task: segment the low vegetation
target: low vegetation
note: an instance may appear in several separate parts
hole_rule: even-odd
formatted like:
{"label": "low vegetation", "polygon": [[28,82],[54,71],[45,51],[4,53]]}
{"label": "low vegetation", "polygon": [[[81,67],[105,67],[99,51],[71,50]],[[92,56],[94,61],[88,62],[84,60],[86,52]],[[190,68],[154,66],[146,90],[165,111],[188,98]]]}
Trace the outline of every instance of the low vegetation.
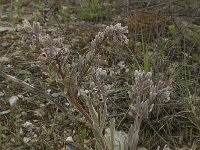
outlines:
{"label": "low vegetation", "polygon": [[0,51],[0,149],[60,149],[64,150],[75,149],[118,150],[155,149],[159,150],[182,149],[199,149],[200,142],[199,93],[199,36],[199,22],[198,17],[200,3],[196,1],[168,1],[163,2],[153,1],[138,2],[128,1],[84,0],[34,1],[25,0],[21,1],[1,1],[1,12],[0,32],[1,38]]}

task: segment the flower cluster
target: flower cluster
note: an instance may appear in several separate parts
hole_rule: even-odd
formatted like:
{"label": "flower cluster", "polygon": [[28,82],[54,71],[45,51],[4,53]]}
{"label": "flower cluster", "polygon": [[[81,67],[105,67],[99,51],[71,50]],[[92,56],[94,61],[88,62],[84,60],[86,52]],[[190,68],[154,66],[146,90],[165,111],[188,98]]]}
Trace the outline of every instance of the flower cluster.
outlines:
{"label": "flower cluster", "polygon": [[95,69],[95,67],[92,71],[90,84],[90,88],[92,93],[93,100],[95,101],[97,100],[105,102],[106,101],[107,91],[106,85],[104,85],[104,80],[107,76],[107,74],[106,70],[101,69],[103,68],[99,68]]}
{"label": "flower cluster", "polygon": [[121,26],[121,23],[117,23],[116,25],[107,26],[103,31],[98,33],[92,41],[91,43],[90,50],[86,55],[80,57],[79,60],[79,71],[82,76],[87,71],[93,60],[95,56],[99,53],[101,49],[101,44],[102,46],[103,42],[109,38],[117,42],[124,42],[126,45],[128,42],[128,40],[125,34],[128,33],[128,30],[126,26],[124,27]]}
{"label": "flower cluster", "polygon": [[18,29],[22,31],[23,31],[27,34],[28,38],[30,38],[34,44],[39,44],[43,46],[41,49],[41,51],[42,51],[40,56],[45,58],[50,57],[50,58],[54,57],[62,52],[66,51],[66,47],[65,49],[63,45],[63,40],[60,38],[58,38],[52,39],[48,34],[46,35],[43,34],[43,29],[39,22],[33,22],[32,26],[31,23],[27,20],[23,20],[23,23],[21,27],[19,24]]}
{"label": "flower cluster", "polygon": [[122,28],[121,23],[117,23],[116,25],[107,26],[105,30],[103,32],[99,32],[95,37],[95,38],[91,43],[91,49],[95,50],[100,47],[103,41],[104,40],[106,39],[104,38],[110,37],[115,41],[119,42],[117,41],[119,41],[127,43],[128,41],[127,37],[124,34],[128,33],[128,31],[127,27],[123,27]]}
{"label": "flower cluster", "polygon": [[168,86],[165,87],[164,82],[160,81],[159,81],[157,85],[154,85],[152,79],[151,80],[152,74],[151,72],[145,73],[145,72],[140,70],[136,70],[134,74],[135,74],[135,86],[133,86],[131,87],[131,91],[129,91],[129,95],[132,100],[135,101],[135,107],[132,106],[132,110],[133,110],[139,114],[141,114],[144,119],[147,119],[148,117],[148,113],[152,111],[154,104],[156,99],[161,100],[169,100],[170,98],[170,87]]}
{"label": "flower cluster", "polygon": [[60,53],[63,51],[61,50],[64,50],[63,44],[63,40],[61,38],[57,38],[53,39],[47,34],[48,35],[42,36],[39,40],[41,44],[42,44],[44,48],[42,48],[42,56],[47,57],[54,57]]}
{"label": "flower cluster", "polygon": [[142,122],[144,119],[148,119],[148,116],[149,114],[152,110],[154,106],[155,100],[165,100],[165,99],[169,100],[170,90],[169,86],[165,87],[163,82],[159,81],[160,82],[156,85],[153,84],[152,78],[152,74],[151,72],[145,73],[146,72],[140,70],[136,70],[134,74],[135,76],[135,85],[131,87],[131,91],[129,91],[129,95],[132,100],[135,104],[131,106],[130,111],[131,109],[131,113],[136,113],[134,124],[132,127],[131,125],[128,136],[128,141],[127,143],[129,148],[135,150],[139,139],[139,133]]}
{"label": "flower cluster", "polygon": [[35,22],[35,20],[31,26],[31,24],[28,20],[24,19],[22,23],[23,23],[21,27],[19,24],[18,29],[18,30],[26,32],[30,37],[31,35],[31,38],[35,39],[39,39],[42,34],[42,27],[39,22]]}

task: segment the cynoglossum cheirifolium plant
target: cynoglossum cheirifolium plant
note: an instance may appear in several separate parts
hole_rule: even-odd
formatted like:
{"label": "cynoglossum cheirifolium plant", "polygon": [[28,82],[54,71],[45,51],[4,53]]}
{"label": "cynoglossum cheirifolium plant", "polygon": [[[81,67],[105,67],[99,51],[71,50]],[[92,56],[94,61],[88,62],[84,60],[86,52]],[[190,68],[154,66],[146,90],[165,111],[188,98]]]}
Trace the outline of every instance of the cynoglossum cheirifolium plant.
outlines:
{"label": "cynoglossum cheirifolium plant", "polygon": [[25,33],[23,39],[26,39],[31,40],[32,44],[35,44],[39,42],[39,38],[41,37],[43,33],[43,29],[39,22],[33,22],[32,26],[28,20],[23,20],[23,24],[22,26],[18,25],[17,28],[17,30],[19,30],[24,33]]}
{"label": "cynoglossum cheirifolium plant", "polygon": [[127,146],[125,149],[137,150],[136,149],[139,139],[139,133],[142,123],[143,119],[148,119],[149,114],[153,109],[154,105],[157,100],[163,101],[161,100],[169,100],[170,92],[170,88],[169,86],[165,86],[163,82],[159,81],[158,84],[154,84],[151,78],[152,78],[152,74],[151,72],[145,73],[146,72],[140,70],[136,70],[134,74],[135,76],[135,82],[134,86],[132,86],[130,92],[129,90],[129,95],[133,103],[130,107],[130,111],[135,114],[137,114],[135,116],[134,125],[131,126],[129,130],[128,137],[125,146]]}
{"label": "cynoglossum cheirifolium plant", "polygon": [[107,107],[106,106],[106,101],[104,91],[100,87],[99,82],[102,75],[102,71],[97,68],[96,73],[93,77],[94,81],[95,81],[93,85],[90,85],[90,87],[94,86],[93,89],[97,86],[97,91],[96,96],[102,100],[102,105],[94,106],[93,100],[88,97],[86,98],[87,100],[89,111],[83,107],[80,103],[79,98],[80,98],[79,93],[81,85],[83,80],[87,75],[90,69],[92,64],[95,57],[101,50],[101,46],[103,42],[109,39],[113,40],[115,42],[121,42],[127,43],[128,41],[127,37],[123,34],[128,33],[127,27],[122,27],[120,23],[106,27],[102,32],[99,32],[91,43],[91,46],[89,52],[82,56],[73,64],[68,62],[69,51],[63,51],[66,49],[63,45],[61,40],[57,39],[53,39],[48,35],[44,35],[40,26],[40,23],[36,23],[34,22],[32,26],[27,20],[23,20],[23,25],[18,28],[24,31],[31,38],[38,42],[38,45],[42,45],[41,52],[41,56],[43,56],[47,59],[53,61],[54,67],[57,74],[57,78],[58,84],[61,90],[67,98],[70,104],[72,105],[82,114],[89,126],[92,129],[97,142],[96,149],[100,149],[107,150],[108,148],[105,141],[104,137],[102,133],[106,118]]}
{"label": "cynoglossum cheirifolium plant", "polygon": [[[115,131],[115,121],[112,119],[110,122],[110,126],[109,135],[106,136],[106,142],[110,145],[109,149],[126,150],[136,150],[137,148],[138,143],[139,139],[139,133],[142,123],[144,119],[148,119],[149,114],[153,109],[154,106],[157,100],[158,101],[169,100],[170,91],[170,87],[169,86],[165,86],[163,82],[160,81],[156,84],[153,83],[152,77],[152,73],[150,72],[145,73],[145,71],[137,70],[136,70],[134,74],[135,78],[134,84],[129,88],[132,89],[128,92],[130,97],[132,101],[132,105],[131,105],[129,110],[131,114],[135,114],[134,119],[134,125],[131,125],[128,134],[122,133],[124,132]],[[163,149],[164,150],[170,150],[167,146],[166,144]],[[158,147],[157,150],[160,150],[160,147]]]}
{"label": "cynoglossum cheirifolium plant", "polygon": [[[153,85],[150,72],[146,73],[143,71],[135,71],[135,84],[129,93],[131,98],[133,101],[133,105],[130,110],[136,114],[134,125],[130,127],[129,134],[123,138],[120,138],[120,141],[116,140],[115,121],[111,118],[110,125],[110,134],[107,138],[103,136],[103,131],[107,117],[107,107],[106,103],[107,99],[107,90],[103,81],[106,76],[105,70],[98,68],[93,68],[92,65],[96,55],[101,52],[101,46],[103,42],[110,39],[116,42],[128,43],[128,38],[123,34],[128,33],[127,27],[122,27],[120,23],[106,27],[103,31],[97,34],[91,44],[89,51],[75,61],[70,63],[69,57],[70,52],[64,45],[62,39],[58,38],[53,39],[49,35],[45,35],[42,30],[40,23],[34,23],[31,25],[26,19],[20,28],[23,31],[30,37],[32,41],[37,41],[36,44],[41,47],[40,57],[44,57],[46,60],[50,60],[56,74],[58,86],[63,93],[67,98],[70,104],[73,106],[82,114],[88,125],[93,131],[94,136],[96,140],[96,144],[95,149],[102,150],[112,150],[116,149],[123,150],[135,150],[139,139],[139,132],[143,119],[147,119],[149,113],[153,108],[156,99],[169,99],[169,87],[164,87],[159,81],[158,85]],[[89,92],[82,91],[83,81],[89,76],[90,82],[90,88]],[[82,106],[80,100],[85,100],[88,107],[86,108]]]}

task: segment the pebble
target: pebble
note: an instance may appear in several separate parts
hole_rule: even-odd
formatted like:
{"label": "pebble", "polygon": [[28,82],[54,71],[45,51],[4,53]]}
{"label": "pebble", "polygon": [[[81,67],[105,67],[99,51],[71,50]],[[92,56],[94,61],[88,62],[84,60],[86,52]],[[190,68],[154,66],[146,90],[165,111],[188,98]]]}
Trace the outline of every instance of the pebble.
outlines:
{"label": "pebble", "polygon": [[2,97],[6,94],[4,92],[0,91],[0,97]]}

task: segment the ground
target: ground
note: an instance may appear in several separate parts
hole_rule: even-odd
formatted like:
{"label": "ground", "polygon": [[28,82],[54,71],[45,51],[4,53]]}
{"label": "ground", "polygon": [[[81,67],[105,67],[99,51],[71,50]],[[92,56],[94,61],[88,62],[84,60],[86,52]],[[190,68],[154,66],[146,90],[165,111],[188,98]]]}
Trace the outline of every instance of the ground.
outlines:
{"label": "ground", "polygon": [[[101,7],[98,2],[80,1],[76,0],[72,1],[32,1],[28,0],[16,1],[0,1],[0,71],[19,79],[47,94],[67,108],[75,116],[82,119],[82,116],[72,107],[58,87],[51,63],[41,58],[41,48],[31,43],[22,32],[18,30],[18,26],[22,25],[22,20],[27,19],[32,24],[33,21],[40,22],[46,32],[53,37],[59,37],[63,38],[64,45],[70,52],[70,59],[72,62],[89,51],[90,43],[98,32],[106,28],[106,26],[122,23],[122,26],[128,26],[129,33],[126,34],[129,40],[128,44],[113,43],[107,40],[101,47],[102,50],[97,59],[93,66],[97,66],[106,69],[108,76],[104,83],[110,87],[107,104],[108,108],[108,119],[114,117],[116,120],[116,129],[127,133],[130,126],[134,121],[134,114],[129,114],[128,110],[131,103],[128,92],[134,78],[134,71],[139,69],[153,72],[153,81],[157,82],[161,79],[167,85],[171,87],[170,101],[157,102],[148,119],[143,122],[139,135],[140,138],[138,147],[144,147],[148,149],[155,149],[159,146],[163,147],[166,143],[170,149],[200,149],[200,120],[199,116],[200,96],[199,78],[200,72],[200,55],[199,42],[200,22],[199,18],[200,12],[200,3],[198,0],[172,1],[168,0],[164,1],[151,0],[147,1],[122,1],[118,0],[110,1],[106,1]],[[2,150],[50,149],[55,150],[64,149],[68,146],[72,149],[94,149],[94,137],[91,130],[85,123],[73,121],[68,115],[60,110],[41,93],[13,81],[9,81],[4,78],[5,76],[0,75],[0,146]],[[88,84],[90,81],[86,79],[84,84]],[[82,105],[85,106],[84,101],[80,101]]]}

